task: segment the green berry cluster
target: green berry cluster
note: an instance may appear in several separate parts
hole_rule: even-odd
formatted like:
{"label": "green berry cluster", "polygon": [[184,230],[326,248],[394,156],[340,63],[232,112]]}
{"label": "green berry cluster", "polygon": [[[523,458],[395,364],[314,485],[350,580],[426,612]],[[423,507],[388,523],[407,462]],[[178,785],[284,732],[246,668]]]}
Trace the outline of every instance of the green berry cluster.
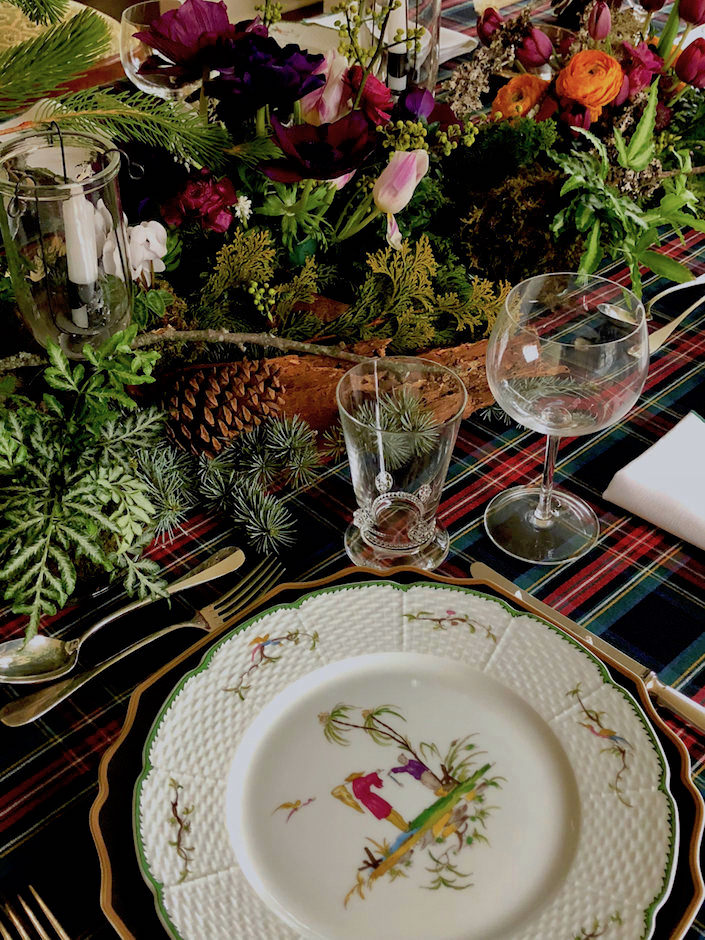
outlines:
{"label": "green berry cluster", "polygon": [[382,143],[385,148],[397,151],[426,150],[430,149],[427,142],[428,128],[422,121],[397,120],[386,125],[377,127],[377,131],[382,137]]}
{"label": "green berry cluster", "polygon": [[255,308],[269,319],[272,319],[271,312],[276,300],[277,292],[276,288],[270,286],[270,282],[266,281],[261,286],[257,281],[252,281],[246,290],[252,297]]}
{"label": "green berry cluster", "polygon": [[262,14],[262,20],[265,26],[273,25],[281,20],[283,11],[283,4],[274,0],[264,0],[264,3],[255,5],[254,10]]}

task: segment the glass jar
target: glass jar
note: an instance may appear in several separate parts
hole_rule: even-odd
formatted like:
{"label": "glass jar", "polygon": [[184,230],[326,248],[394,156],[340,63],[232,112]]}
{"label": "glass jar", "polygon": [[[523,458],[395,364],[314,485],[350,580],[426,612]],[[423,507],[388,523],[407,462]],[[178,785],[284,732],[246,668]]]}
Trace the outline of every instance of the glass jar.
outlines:
{"label": "glass jar", "polygon": [[94,135],[76,131],[60,132],[49,125],[45,131],[32,130],[17,134],[0,148],[0,226],[17,305],[22,317],[41,346],[55,341],[71,358],[81,358],[84,344],[97,345],[129,323],[131,308],[131,280],[125,223],[120,201],[117,177],[120,166],[120,153],[112,144]]}

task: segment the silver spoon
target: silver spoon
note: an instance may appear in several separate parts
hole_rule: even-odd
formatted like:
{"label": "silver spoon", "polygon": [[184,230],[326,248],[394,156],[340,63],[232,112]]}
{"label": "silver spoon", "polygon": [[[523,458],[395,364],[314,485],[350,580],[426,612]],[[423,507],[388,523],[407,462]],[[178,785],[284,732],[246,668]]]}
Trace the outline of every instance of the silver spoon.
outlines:
{"label": "silver spoon", "polygon": [[[156,598],[146,598],[131,602],[96,622],[79,638],[65,641],[42,635],[36,635],[26,643],[23,639],[8,640],[0,644],[0,683],[11,683],[16,684],[38,682],[57,678],[69,672],[76,663],[80,648],[86,639],[107,624],[128,613],[152,603]],[[166,587],[167,595],[173,595],[197,585],[203,584],[236,570],[243,564],[245,556],[241,550],[228,546],[216,552],[191,572]]]}

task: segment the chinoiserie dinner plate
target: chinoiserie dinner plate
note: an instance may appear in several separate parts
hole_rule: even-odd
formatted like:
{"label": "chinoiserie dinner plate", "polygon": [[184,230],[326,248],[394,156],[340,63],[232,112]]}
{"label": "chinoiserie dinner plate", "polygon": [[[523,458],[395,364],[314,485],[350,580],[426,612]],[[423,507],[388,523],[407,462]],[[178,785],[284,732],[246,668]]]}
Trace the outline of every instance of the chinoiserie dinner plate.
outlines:
{"label": "chinoiserie dinner plate", "polygon": [[570,940],[575,937],[644,938],[653,936],[656,913],[672,887],[678,844],[678,821],[663,750],[642,709],[594,656],[560,630],[484,594],[454,586],[376,582],[328,588],[267,611],[211,648],[203,662],[179,682],[160,712],[149,735],[135,795],[135,834],[142,871],[154,892],[166,931],[183,940],[338,938]]}

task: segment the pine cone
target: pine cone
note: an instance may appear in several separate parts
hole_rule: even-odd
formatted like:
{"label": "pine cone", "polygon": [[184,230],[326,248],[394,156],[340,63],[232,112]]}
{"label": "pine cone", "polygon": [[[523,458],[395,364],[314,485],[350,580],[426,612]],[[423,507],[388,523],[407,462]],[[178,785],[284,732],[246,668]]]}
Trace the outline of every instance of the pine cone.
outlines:
{"label": "pine cone", "polygon": [[163,406],[170,416],[168,427],[169,434],[176,445],[196,455],[204,454],[211,458],[216,456],[240,433],[252,430],[266,418],[278,416],[283,405],[283,392],[278,373],[278,366],[270,362],[245,360],[238,362],[193,368],[172,377],[164,395]]}

